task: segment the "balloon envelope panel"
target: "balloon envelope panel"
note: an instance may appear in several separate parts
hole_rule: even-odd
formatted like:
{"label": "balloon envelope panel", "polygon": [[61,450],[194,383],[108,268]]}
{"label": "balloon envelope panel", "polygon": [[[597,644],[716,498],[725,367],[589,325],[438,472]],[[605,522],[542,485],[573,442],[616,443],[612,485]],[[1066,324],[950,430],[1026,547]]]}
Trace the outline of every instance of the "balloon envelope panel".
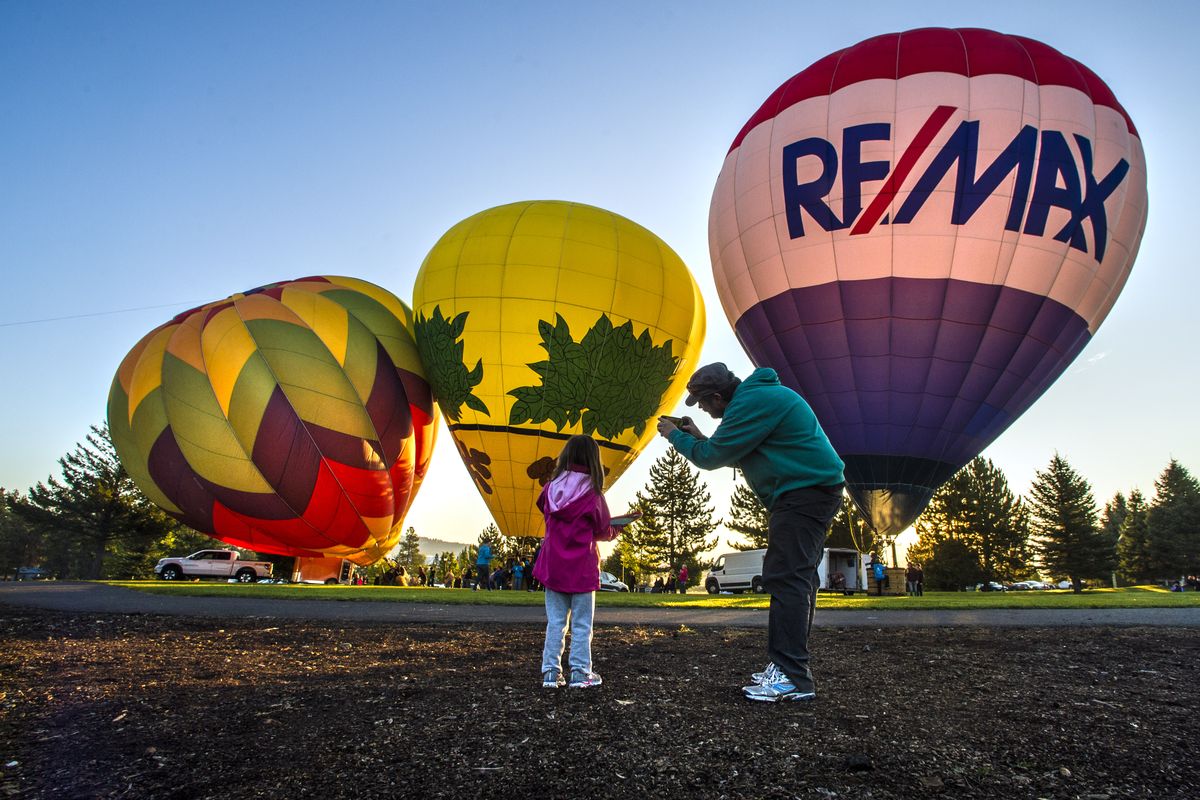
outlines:
{"label": "balloon envelope panel", "polygon": [[695,281],[679,257],[653,233],[618,215],[588,205],[554,201],[529,201],[488,209],[456,224],[433,247],[421,267],[413,290],[417,341],[437,399],[463,461],[502,531],[510,535],[542,535],[544,523],[534,504],[567,437],[587,433],[599,443],[610,486],[655,434],[655,417],[674,407],[696,362],[704,331],[704,309]]}
{"label": "balloon envelope panel", "polygon": [[743,346],[756,364],[777,368],[783,381],[805,395],[845,462],[850,492],[879,531],[895,534],[912,522],[936,487],[995,439],[1060,375],[1096,332],[1128,277],[1145,224],[1147,209],[1145,160],[1136,128],[1108,88],[1090,69],[1037,41],[978,29],[924,29],[872,38],[822,59],[780,86],[744,126],[727,154],[710,207],[710,247],[718,293]]}
{"label": "balloon envelope panel", "polygon": [[345,277],[312,277],[257,288],[183,313],[146,335],[123,360],[110,391],[108,417],[113,440],[124,466],[149,498],[189,526],[237,546],[283,555],[343,557],[369,565],[399,542],[402,520],[428,467],[435,435],[432,396],[413,340],[411,311],[393,295],[372,284]]}

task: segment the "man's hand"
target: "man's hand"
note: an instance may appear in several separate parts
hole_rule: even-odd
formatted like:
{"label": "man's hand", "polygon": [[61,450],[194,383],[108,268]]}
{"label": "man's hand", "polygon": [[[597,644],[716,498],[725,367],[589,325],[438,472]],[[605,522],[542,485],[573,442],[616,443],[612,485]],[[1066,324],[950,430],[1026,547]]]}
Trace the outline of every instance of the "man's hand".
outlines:
{"label": "man's hand", "polygon": [[669,438],[670,434],[674,431],[679,429],[677,425],[672,421],[672,418],[665,416],[660,416],[658,421],[657,428],[659,434],[665,438]]}
{"label": "man's hand", "polygon": [[690,417],[674,417],[666,415],[660,415],[657,430],[665,438],[669,438],[671,432],[675,430],[680,430],[698,439],[703,439],[707,438],[700,431]]}

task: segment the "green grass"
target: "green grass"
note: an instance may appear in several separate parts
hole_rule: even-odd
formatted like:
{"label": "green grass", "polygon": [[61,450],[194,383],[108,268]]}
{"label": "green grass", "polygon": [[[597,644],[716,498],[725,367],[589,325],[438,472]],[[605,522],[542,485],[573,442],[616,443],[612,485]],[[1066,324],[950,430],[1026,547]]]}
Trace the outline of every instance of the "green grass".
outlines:
{"label": "green grass", "polygon": [[[1153,585],[1116,589],[1087,590],[1079,594],[1059,590],[998,593],[962,592],[928,592],[922,597],[847,596],[821,593],[818,597],[818,608],[882,611],[900,609],[954,610],[1009,609],[1200,607],[1200,592],[1172,593]],[[167,583],[156,581],[109,581],[110,585],[163,595],[342,601],[365,601],[483,605],[542,606],[541,594],[509,591],[475,592],[469,590],[409,587],[296,585],[292,584],[249,585],[199,582]],[[769,605],[766,595],[710,595],[697,593],[681,595],[610,593],[598,592],[596,601],[599,607],[619,607],[713,609],[765,609]]]}

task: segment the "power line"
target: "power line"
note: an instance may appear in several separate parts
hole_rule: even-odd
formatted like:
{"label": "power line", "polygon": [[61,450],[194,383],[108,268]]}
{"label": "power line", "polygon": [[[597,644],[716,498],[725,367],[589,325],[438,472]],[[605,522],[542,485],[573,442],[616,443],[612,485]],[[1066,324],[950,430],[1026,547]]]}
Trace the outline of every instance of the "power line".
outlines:
{"label": "power line", "polygon": [[194,307],[202,304],[195,303],[176,302],[172,303],[89,313],[20,321],[6,322],[0,322],[0,327],[11,327],[85,318],[112,315],[164,308],[176,307],[185,305]]}

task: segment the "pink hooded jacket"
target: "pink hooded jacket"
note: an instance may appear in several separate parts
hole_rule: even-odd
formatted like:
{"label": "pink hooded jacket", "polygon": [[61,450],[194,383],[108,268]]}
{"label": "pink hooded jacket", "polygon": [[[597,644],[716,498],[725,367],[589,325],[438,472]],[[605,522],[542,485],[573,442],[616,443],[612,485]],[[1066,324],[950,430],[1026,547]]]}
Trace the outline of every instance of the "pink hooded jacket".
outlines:
{"label": "pink hooded jacket", "polygon": [[546,526],[545,538],[533,569],[533,576],[548,588],[561,593],[580,593],[598,591],[600,558],[597,540],[613,540],[620,532],[610,526],[611,515],[603,495],[595,491],[585,468],[572,467],[545,486],[537,501],[537,507],[545,514]]}

